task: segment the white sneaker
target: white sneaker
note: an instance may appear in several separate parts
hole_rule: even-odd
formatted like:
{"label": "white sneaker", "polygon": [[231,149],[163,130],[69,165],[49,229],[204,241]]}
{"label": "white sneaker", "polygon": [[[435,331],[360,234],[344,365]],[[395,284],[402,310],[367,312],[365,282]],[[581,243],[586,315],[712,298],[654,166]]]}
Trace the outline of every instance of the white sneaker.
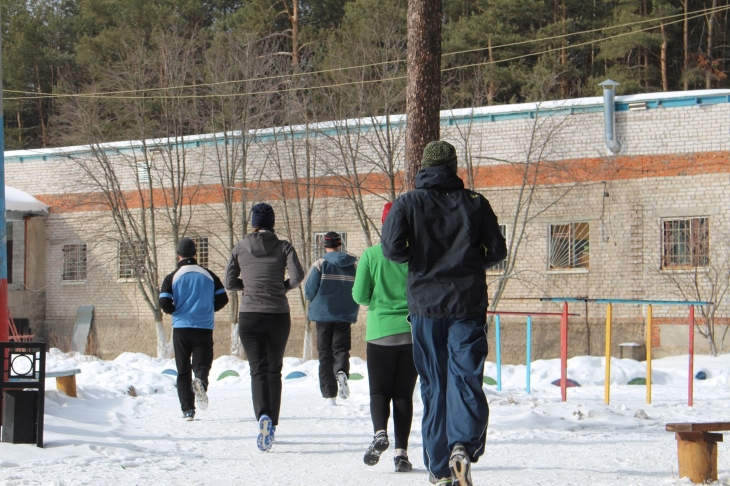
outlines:
{"label": "white sneaker", "polygon": [[337,374],[337,381],[339,385],[339,397],[342,399],[346,399],[349,397],[350,393],[347,374],[343,371],[339,371]]}
{"label": "white sneaker", "polygon": [[332,406],[336,406],[336,399],[335,397],[331,397],[329,398],[325,398],[325,405]]}
{"label": "white sneaker", "polygon": [[192,384],[193,390],[195,394],[196,407],[201,410],[207,409],[208,405],[208,399],[204,383],[199,378],[195,378]]}

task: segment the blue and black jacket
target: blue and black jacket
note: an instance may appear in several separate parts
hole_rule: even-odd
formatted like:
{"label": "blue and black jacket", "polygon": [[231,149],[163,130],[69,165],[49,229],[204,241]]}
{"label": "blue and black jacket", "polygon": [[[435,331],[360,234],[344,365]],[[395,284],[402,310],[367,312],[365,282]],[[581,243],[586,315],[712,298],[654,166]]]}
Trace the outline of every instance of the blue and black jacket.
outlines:
{"label": "blue and black jacket", "polygon": [[172,314],[172,322],[173,328],[183,328],[214,329],[214,313],[227,305],[229,299],[221,281],[214,273],[198,265],[195,258],[186,258],[178,261],[178,269],[166,276],[162,284],[159,299],[159,304],[164,313]]}
{"label": "blue and black jacket", "polygon": [[314,263],[307,274],[304,281],[304,288],[305,298],[310,301],[308,316],[311,321],[318,322],[346,322],[353,323],[357,321],[359,306],[352,297],[352,289],[354,284],[357,265],[355,257],[344,252],[328,252]]}

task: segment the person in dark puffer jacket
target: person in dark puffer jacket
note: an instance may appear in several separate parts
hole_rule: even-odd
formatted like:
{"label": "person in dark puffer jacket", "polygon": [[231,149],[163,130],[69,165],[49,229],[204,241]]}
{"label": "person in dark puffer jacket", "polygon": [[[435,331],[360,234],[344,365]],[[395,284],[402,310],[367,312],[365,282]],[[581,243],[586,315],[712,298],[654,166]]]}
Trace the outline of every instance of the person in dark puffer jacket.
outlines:
{"label": "person in dark puffer jacket", "polygon": [[[213,358],[213,343],[214,313],[225,307],[229,299],[221,281],[214,273],[198,265],[196,259],[197,248],[194,241],[189,238],[181,238],[177,246],[178,268],[164,278],[159,295],[159,304],[164,313],[172,314],[173,341],[177,371],[177,388],[184,419],[191,421],[195,415],[195,402],[201,410],[208,406],[207,390]],[[196,377],[191,381],[193,371]]]}
{"label": "person in dark puffer jacket", "polygon": [[352,292],[356,271],[356,257],[341,251],[341,236],[335,232],[327,232],[324,237],[325,254],[312,265],[305,278],[304,287],[305,298],[309,301],[308,318],[316,323],[317,335],[317,346],[319,357],[319,370],[320,388],[322,395],[329,403],[334,404],[339,389],[339,398],[346,399],[349,395],[349,363],[351,344],[351,324],[357,321],[359,306],[353,299]]}
{"label": "person in dark puffer jacket", "polygon": [[454,147],[444,140],[428,143],[423,152],[422,169],[416,174],[416,189],[399,197],[391,209],[382,231],[382,249],[385,257],[399,263],[408,262],[407,297],[412,329],[414,361],[421,381],[421,393],[424,406],[422,429],[424,461],[435,483],[471,485],[471,465],[484,453],[489,410],[482,386],[484,363],[488,352],[486,331],[487,291],[485,270],[503,260],[507,254],[505,240],[500,231],[497,217],[483,195],[466,189],[457,174],[457,156]]}
{"label": "person in dark puffer jacket", "polygon": [[295,249],[290,242],[278,238],[274,231],[275,213],[270,204],[260,203],[253,206],[251,214],[252,233],[247,234],[232,250],[226,271],[225,284],[227,289],[242,291],[239,313],[239,335],[250,366],[252,398],[259,429],[257,444],[260,450],[267,451],[272,447],[281,406],[283,357],[291,327],[290,309],[286,293],[300,286],[304,273]]}

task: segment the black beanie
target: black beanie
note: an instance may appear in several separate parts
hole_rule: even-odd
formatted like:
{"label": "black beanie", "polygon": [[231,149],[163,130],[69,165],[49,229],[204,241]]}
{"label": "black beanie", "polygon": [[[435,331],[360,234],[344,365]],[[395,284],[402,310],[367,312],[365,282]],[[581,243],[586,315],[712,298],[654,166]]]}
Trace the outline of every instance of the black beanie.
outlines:
{"label": "black beanie", "polygon": [[331,231],[324,235],[323,244],[324,248],[336,248],[341,246],[341,236],[337,232]]}
{"label": "black beanie", "polygon": [[186,237],[179,240],[177,247],[177,254],[182,257],[187,258],[194,257],[196,254],[196,243],[191,239]]}
{"label": "black beanie", "polygon": [[275,214],[273,209],[268,203],[260,203],[252,206],[251,224],[253,228],[273,230],[275,223]]}

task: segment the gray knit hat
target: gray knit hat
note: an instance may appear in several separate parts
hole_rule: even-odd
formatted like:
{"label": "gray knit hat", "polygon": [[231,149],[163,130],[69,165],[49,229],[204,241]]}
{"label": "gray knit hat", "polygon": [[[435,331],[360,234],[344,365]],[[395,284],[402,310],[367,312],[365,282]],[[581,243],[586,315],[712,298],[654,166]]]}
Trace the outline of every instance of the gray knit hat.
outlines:
{"label": "gray knit hat", "polygon": [[455,148],[449,143],[445,141],[433,141],[428,143],[424,149],[422,160],[422,168],[427,168],[435,166],[445,166],[449,168],[455,173],[457,172],[457,157]]}

